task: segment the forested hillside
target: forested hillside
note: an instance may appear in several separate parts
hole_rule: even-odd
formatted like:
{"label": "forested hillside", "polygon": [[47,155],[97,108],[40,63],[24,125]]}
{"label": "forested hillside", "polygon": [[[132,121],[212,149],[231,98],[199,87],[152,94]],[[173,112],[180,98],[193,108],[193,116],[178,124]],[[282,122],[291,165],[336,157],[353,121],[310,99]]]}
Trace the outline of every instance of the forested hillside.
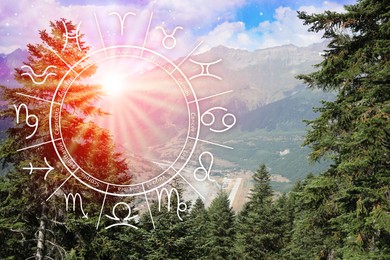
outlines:
{"label": "forested hillside", "polygon": [[[184,193],[184,184],[176,179],[172,185],[178,193],[165,199],[163,205],[156,201],[151,203],[149,212],[133,208],[134,202],[131,198],[124,201],[112,218],[105,218],[96,226],[99,216],[85,213],[99,210],[103,195],[80,185],[74,180],[64,184],[52,199],[47,199],[56,181],[65,179],[64,170],[53,171],[50,178],[42,182],[43,174],[27,174],[23,168],[26,164],[22,155],[15,153],[15,149],[31,144],[24,137],[31,134],[31,129],[10,128],[0,147],[0,156],[3,167],[12,167],[8,174],[0,177],[0,259],[7,259],[325,259],[390,259],[390,123],[390,15],[389,2],[381,0],[360,0],[356,4],[347,6],[344,13],[327,12],[319,14],[298,13],[299,18],[315,33],[323,33],[329,44],[322,61],[315,72],[298,76],[309,88],[335,92],[334,100],[324,101],[317,111],[316,118],[309,120],[304,144],[311,149],[310,160],[315,161],[330,158],[333,163],[318,176],[310,175],[295,184],[291,192],[276,197],[271,188],[267,162],[261,162],[253,178],[253,187],[242,211],[234,213],[229,204],[228,195],[221,191],[207,209],[201,199],[191,202],[184,201],[180,195]],[[94,164],[102,179],[124,183],[131,182],[131,176],[118,175],[127,169],[119,153],[114,152],[111,136],[103,129],[91,123],[91,129],[79,143],[78,160],[86,160],[91,154],[96,155]],[[81,131],[71,123],[83,121],[86,117],[79,105],[89,106],[89,101],[99,97],[100,91],[90,92],[80,82],[73,94],[74,107],[68,105],[63,124],[73,131]],[[54,60],[64,71],[68,69],[43,44],[29,45],[29,65],[36,66]],[[83,192],[86,204],[66,213],[63,208],[63,195],[75,191]],[[62,48],[57,37],[65,32],[57,20],[51,24],[52,34],[41,31],[41,39],[53,48]],[[45,104],[35,105],[29,104],[25,97],[16,94],[20,89],[3,88],[3,100],[27,103],[35,114],[39,114]],[[40,148],[29,153],[35,163],[43,154],[53,166],[56,155],[51,149]],[[22,74],[23,70],[17,70],[16,77],[25,90],[30,90],[30,86]],[[40,99],[50,95],[55,85],[41,85]],[[1,117],[8,119],[16,119],[13,107],[2,110]],[[86,54],[89,49],[82,43],[80,50],[70,54],[76,59]],[[66,21],[68,31],[77,29],[72,22]],[[88,106],[89,113],[104,113]],[[108,198],[106,204],[112,206],[117,202]],[[112,213],[102,208],[100,215]],[[129,218],[128,211],[140,218]],[[122,221],[122,226],[113,225],[118,220]],[[97,142],[102,146],[93,146]],[[107,147],[104,151],[98,147]]]}

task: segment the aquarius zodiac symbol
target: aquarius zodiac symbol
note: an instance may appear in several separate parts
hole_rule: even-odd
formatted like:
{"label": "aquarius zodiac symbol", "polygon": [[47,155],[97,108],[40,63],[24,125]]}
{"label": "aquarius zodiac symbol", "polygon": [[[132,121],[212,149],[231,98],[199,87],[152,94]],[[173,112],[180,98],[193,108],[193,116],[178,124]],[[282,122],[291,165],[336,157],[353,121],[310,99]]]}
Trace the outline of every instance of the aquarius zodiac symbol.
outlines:
{"label": "aquarius zodiac symbol", "polygon": [[[161,211],[162,199],[162,195],[164,191],[167,195],[167,208],[168,212],[170,211],[171,207],[171,201],[172,193],[174,192],[176,193],[177,203],[177,207],[176,212],[178,217],[181,221],[183,220],[180,216],[180,212],[185,212],[187,209],[187,204],[183,202],[180,202],[180,197],[178,191],[174,188],[172,188],[169,192],[166,188],[162,188],[160,192],[157,190],[156,190],[158,198],[159,203],[158,206],[158,210]],[[181,206],[184,206],[184,208],[181,208]]]}
{"label": "aquarius zodiac symbol", "polygon": [[83,215],[83,219],[84,218],[88,219],[88,213],[85,213],[83,209],[82,200],[81,194],[77,193],[74,195],[71,193],[67,194],[69,195],[64,194],[66,205],[66,211],[68,211],[69,198],[72,197],[73,203],[73,211],[77,210],[76,209],[76,202],[77,198],[79,198],[80,206],[81,211]]}
{"label": "aquarius zodiac symbol", "polygon": [[22,169],[26,170],[30,170],[29,174],[31,175],[34,170],[47,170],[47,171],[44,177],[44,180],[46,180],[48,174],[54,169],[48,162],[45,156],[44,158],[45,162],[47,166],[48,167],[33,167],[32,163],[31,162],[29,163],[30,167],[25,167]]}
{"label": "aquarius zodiac symbol", "polygon": [[[223,124],[225,128],[223,129],[218,130],[210,127],[210,131],[219,133],[227,131],[232,128],[235,124],[236,122],[236,117],[232,114],[230,113],[226,113],[222,118],[222,124]],[[215,110],[220,110],[227,111],[227,109],[222,107],[215,107],[206,111],[201,117],[201,122],[206,126],[210,126],[214,124],[215,122],[215,115],[211,112]],[[206,116],[211,118],[212,119],[208,122],[206,122],[205,118]],[[229,123],[227,122],[227,118],[231,118],[231,123]]]}
{"label": "aquarius zodiac symbol", "polygon": [[[178,29],[184,30],[182,29],[184,28],[179,26],[175,28],[171,34],[167,34],[167,33],[163,27],[156,27],[156,29],[161,29],[165,36],[162,41],[164,48],[169,49],[173,49],[176,45],[176,37],[175,39],[174,35]],[[171,44],[167,44],[166,41],[172,41]]]}
{"label": "aquarius zodiac symbol", "polygon": [[128,15],[131,15],[136,16],[136,14],[132,12],[127,12],[123,17],[117,12],[112,12],[108,14],[111,15],[116,15],[119,19],[121,27],[121,34],[123,37],[124,29],[124,23]]}
{"label": "aquarius zodiac symbol", "polygon": [[207,76],[216,78],[220,80],[222,80],[222,78],[216,75],[210,73],[209,71],[209,67],[212,65],[219,63],[222,59],[220,59],[216,61],[207,63],[195,61],[196,60],[189,59],[192,63],[197,64],[201,66],[201,73],[191,77],[190,80],[191,80],[198,77],[203,76]]}
{"label": "aquarius zodiac symbol", "polygon": [[[207,152],[202,152],[199,157],[199,162],[201,166],[195,169],[194,172],[194,178],[198,181],[203,181],[207,178],[210,181],[215,181],[210,178],[210,174],[213,164],[214,159],[212,154],[211,153],[206,151]],[[209,166],[207,169],[204,165],[202,159],[205,155],[209,156],[210,160]],[[205,175],[201,178],[198,178],[197,175],[198,172],[203,172],[204,174]]]}
{"label": "aquarius zodiac symbol", "polygon": [[63,47],[62,51],[64,51],[68,43],[68,40],[71,39],[76,39],[76,42],[78,47],[81,52],[82,50],[79,43],[79,38],[81,35],[79,31],[79,28],[81,24],[81,20],[79,23],[76,29],[75,35],[74,36],[70,36],[68,30],[68,29],[64,21],[61,22],[63,23],[65,30],[65,35],[64,33],[65,39],[65,43]]}
{"label": "aquarius zodiac symbol", "polygon": [[[20,110],[22,107],[25,108],[26,112],[26,123],[28,127],[35,127],[35,128],[32,134],[26,137],[26,139],[30,139],[36,132],[38,128],[38,117],[34,115],[30,115],[28,112],[28,108],[26,104],[22,104],[17,107],[15,104],[14,107],[16,111],[16,123],[19,124],[19,116]],[[31,117],[34,121],[34,123],[30,124],[30,121]]]}
{"label": "aquarius zodiac symbol", "polygon": [[[28,68],[31,72],[31,73],[27,72],[22,73],[21,76],[22,76],[26,75],[30,77],[34,84],[40,85],[45,83],[46,79],[50,76],[56,76],[57,74],[53,72],[47,73],[50,68],[56,68],[56,66],[50,65],[47,67],[46,68],[42,74],[36,74],[31,67],[27,65],[24,65],[20,67],[23,68]],[[34,78],[34,77],[38,78],[42,78],[45,74],[46,75],[42,81],[40,82],[35,81]],[[32,75],[30,74],[32,73]]]}
{"label": "aquarius zodiac symbol", "polygon": [[[115,226],[127,226],[132,227],[136,229],[138,229],[139,228],[133,225],[129,224],[128,225],[128,221],[134,219],[138,217],[138,215],[137,215],[130,217],[131,215],[131,208],[127,203],[123,202],[119,202],[114,206],[112,210],[112,214],[113,216],[106,215],[106,217],[116,221],[121,221],[120,223],[113,224],[105,228],[106,229],[108,229]],[[115,212],[118,205],[122,205],[126,207],[128,212],[127,216],[122,220],[118,217],[117,216]]]}

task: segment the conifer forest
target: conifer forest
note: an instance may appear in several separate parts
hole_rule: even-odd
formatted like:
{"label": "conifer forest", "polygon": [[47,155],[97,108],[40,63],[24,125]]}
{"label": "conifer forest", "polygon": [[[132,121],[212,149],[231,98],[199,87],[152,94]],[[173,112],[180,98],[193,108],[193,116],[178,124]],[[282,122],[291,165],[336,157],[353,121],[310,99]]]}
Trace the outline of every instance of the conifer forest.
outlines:
{"label": "conifer forest", "polygon": [[[126,151],[126,147],[118,148],[109,128],[90,119],[108,117],[111,112],[96,104],[105,96],[103,85],[91,81],[101,65],[90,61],[91,48],[84,34],[75,21],[63,18],[46,22],[50,29],[39,31],[36,36],[38,40],[27,45],[28,58],[23,67],[15,67],[13,73],[17,88],[1,84],[1,102],[0,118],[5,126],[0,136],[0,259],[251,259],[320,259],[324,260],[347,259],[390,259],[390,0],[357,0],[355,4],[344,5],[344,12],[326,11],[318,13],[299,11],[295,14],[312,35],[321,34],[326,45],[321,60],[312,71],[290,78],[298,81],[309,90],[333,93],[334,97],[313,108],[316,116],[305,120],[306,130],[301,146],[310,151],[307,160],[311,163],[327,161],[320,173],[307,172],[305,177],[293,182],[287,191],[275,192],[271,182],[273,171],[266,160],[259,159],[250,180],[251,186],[240,210],[233,210],[229,194],[220,187],[210,202],[205,204],[205,198],[187,199],[186,195],[191,184],[179,173],[173,171],[182,157],[172,167],[172,180],[153,196],[145,192],[146,184],[133,189],[142,196],[121,196],[127,186],[138,181],[129,171],[153,173],[157,165]],[[211,149],[195,158],[196,180],[213,180],[213,173],[204,165],[213,164]],[[171,108],[164,110],[159,107],[160,115],[152,118],[167,127],[167,143],[175,146],[173,125],[180,125],[177,121],[168,122],[164,116]],[[163,43],[167,52],[176,39],[166,34]],[[230,128],[237,121],[230,113],[230,117],[223,117],[224,126]],[[140,55],[160,57],[145,48]],[[72,84],[65,92],[59,91],[59,84]],[[111,49],[107,48],[98,55],[111,55]],[[170,66],[160,64],[162,59],[154,63],[164,69]],[[147,104],[143,106],[139,100],[138,106],[153,111]],[[170,73],[178,76],[180,81],[179,68]],[[195,101],[187,101],[190,112]],[[213,109],[207,112],[214,123]],[[208,126],[204,115],[198,120]],[[166,33],[162,27],[155,33]],[[133,47],[129,52],[135,53],[139,50]],[[72,70],[83,72],[74,76]],[[177,28],[175,33],[180,34],[183,29]],[[36,77],[29,75],[28,67]],[[177,119],[186,118],[177,113]],[[152,140],[154,133],[147,132]],[[150,97],[157,104],[158,98]],[[64,34],[67,41],[64,48]]]}

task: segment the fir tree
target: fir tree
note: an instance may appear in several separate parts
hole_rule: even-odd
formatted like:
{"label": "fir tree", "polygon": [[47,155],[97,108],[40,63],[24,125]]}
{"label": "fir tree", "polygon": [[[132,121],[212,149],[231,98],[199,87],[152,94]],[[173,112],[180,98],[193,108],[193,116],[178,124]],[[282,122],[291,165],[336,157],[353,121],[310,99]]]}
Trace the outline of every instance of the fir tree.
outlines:
{"label": "fir tree", "polygon": [[190,215],[190,228],[189,232],[191,232],[192,236],[192,240],[193,248],[190,254],[191,258],[198,259],[208,259],[210,250],[210,244],[207,238],[210,234],[209,219],[208,213],[203,202],[199,197],[195,202],[191,210]]}
{"label": "fir tree", "polygon": [[[320,222],[314,222],[316,227],[321,226],[324,233],[318,236],[326,235],[320,255],[324,258],[356,258],[363,259],[388,257],[390,253],[388,242],[390,238],[389,196],[390,192],[390,156],[389,152],[390,134],[389,114],[390,110],[390,70],[389,65],[390,47],[390,13],[388,1],[370,0],[361,0],[353,5],[345,6],[346,13],[328,12],[310,15],[304,12],[299,12],[299,18],[303,19],[305,24],[310,25],[310,32],[324,32],[324,37],[329,41],[328,48],[325,52],[323,62],[318,65],[319,70],[308,75],[299,75],[310,87],[337,92],[336,101],[324,102],[322,107],[317,110],[320,114],[318,118],[308,123],[311,127],[304,142],[312,148],[311,159],[318,160],[325,156],[330,156],[335,164],[325,173],[311,182],[306,189],[311,189],[303,196],[313,196],[312,212],[321,218]],[[296,232],[302,232],[301,228]]]}
{"label": "fir tree", "polygon": [[272,197],[273,193],[270,184],[270,175],[263,163],[256,172],[253,177],[254,186],[250,194],[250,200],[245,204],[243,209],[238,218],[238,231],[236,247],[241,256],[247,259],[273,259],[275,254],[281,249],[282,243],[283,225],[281,216],[282,212],[272,204]]}
{"label": "fir tree", "polygon": [[[92,216],[79,227],[86,233],[76,233],[69,223],[79,221],[81,212],[65,215],[63,194],[71,192],[81,192],[91,208],[102,201],[102,195],[89,191],[75,180],[71,179],[61,187],[60,195],[52,196],[48,202],[47,199],[69,173],[61,165],[51,143],[17,152],[17,150],[50,140],[48,123],[50,103],[41,100],[51,100],[59,82],[69,69],[67,64],[73,64],[84,57],[89,49],[82,40],[83,34],[77,40],[69,40],[64,49],[64,36],[67,31],[71,36],[77,33],[75,25],[71,22],[63,19],[50,23],[50,33],[45,30],[39,32],[42,43],[28,45],[29,57],[25,65],[30,66],[35,73],[40,73],[50,66],[55,66],[55,75],[51,75],[43,84],[34,84],[29,76],[20,68],[15,69],[15,78],[23,87],[15,89],[3,88],[3,100],[7,101],[9,107],[1,111],[1,118],[10,118],[19,123],[7,130],[7,139],[0,145],[0,156],[3,169],[7,169],[8,173],[0,179],[0,232],[10,239],[0,241],[0,247],[5,249],[0,251],[0,258],[10,257],[25,258],[35,255],[36,259],[53,258],[63,258],[68,250],[79,247],[76,242],[83,242],[79,234],[93,237],[96,232],[96,217]],[[64,140],[78,143],[79,148],[71,154],[76,161],[92,163],[96,173],[95,177],[108,181],[114,180],[123,183],[130,182],[130,176],[126,175],[127,165],[115,148],[109,132],[91,123],[86,124],[86,117],[93,115],[107,115],[92,105],[102,96],[101,87],[83,84],[82,79],[92,76],[97,66],[87,64],[87,60],[79,66],[87,68],[67,93],[67,104],[62,107],[61,124]],[[42,165],[44,157],[54,169],[44,178],[45,171],[35,171],[30,175],[23,168],[31,164],[36,167]],[[36,134],[32,134],[33,129],[28,126],[37,123],[34,117],[28,117],[24,108],[20,109],[19,117],[16,119],[15,106],[25,104],[28,109],[28,114],[36,116],[40,122]],[[82,131],[85,135],[79,135],[80,131],[87,126],[88,131]],[[29,99],[26,95],[35,97]],[[109,199],[106,205],[110,205]]]}
{"label": "fir tree", "polygon": [[208,211],[209,215],[209,220],[210,236],[207,243],[209,243],[210,247],[209,259],[231,259],[234,255],[235,227],[235,217],[230,204],[227,194],[221,191],[216,198],[212,202],[210,206]]}
{"label": "fir tree", "polygon": [[275,201],[272,205],[275,216],[275,221],[273,221],[274,229],[273,231],[277,239],[277,247],[274,249],[272,254],[274,259],[283,259],[284,254],[283,250],[287,247],[291,240],[292,231],[294,219],[294,205],[292,200],[285,194],[284,194]]}
{"label": "fir tree", "polygon": [[[152,214],[155,226],[152,225],[149,212],[145,212],[141,220],[142,228],[150,232],[145,243],[148,259],[192,259],[190,255],[193,249],[192,239],[190,230],[191,226],[189,220],[190,217],[189,212],[190,202],[185,202],[182,198],[184,190],[183,185],[178,179],[174,179],[170,187],[166,187],[168,193],[160,191],[161,193],[161,201],[154,201],[151,206],[151,214]],[[176,189],[171,193],[170,194],[171,189]]]}
{"label": "fir tree", "polygon": [[[309,175],[304,181],[298,183],[289,194],[289,198],[293,211],[292,235],[288,234],[290,236],[288,245],[283,250],[283,257],[287,259],[324,259],[330,253],[325,245],[330,242],[338,242],[337,237],[330,237],[331,229],[326,225],[327,219],[334,214],[334,204],[326,204],[326,198],[332,194],[332,183],[321,178],[314,177],[313,175]],[[333,241],[328,240],[333,239]]]}

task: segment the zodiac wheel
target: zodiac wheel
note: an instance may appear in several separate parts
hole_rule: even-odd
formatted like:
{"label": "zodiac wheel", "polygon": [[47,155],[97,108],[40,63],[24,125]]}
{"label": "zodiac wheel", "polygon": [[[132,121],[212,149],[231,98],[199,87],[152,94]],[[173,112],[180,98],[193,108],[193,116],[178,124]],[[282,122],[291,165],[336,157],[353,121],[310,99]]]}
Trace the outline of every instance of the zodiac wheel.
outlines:
{"label": "zodiac wheel", "polygon": [[[200,42],[185,54],[174,60],[169,58],[179,41],[175,34],[185,30],[180,25],[171,30],[158,25],[152,29],[153,13],[150,13],[143,40],[133,44],[111,44],[104,40],[99,20],[96,14],[94,20],[101,43],[100,47],[70,63],[66,53],[69,42],[73,42],[72,48],[80,48],[80,21],[74,32],[70,33],[65,22],[61,20],[65,31],[62,50],[57,46],[56,50],[46,44],[47,50],[62,63],[67,69],[58,80],[54,92],[49,100],[27,93],[17,93],[36,102],[49,102],[47,122],[50,139],[34,138],[39,130],[40,119],[30,111],[26,104],[15,105],[17,124],[21,123],[20,113],[24,109],[26,113],[24,124],[34,131],[26,138],[32,145],[18,149],[18,152],[52,144],[56,158],[55,165],[44,157],[45,168],[31,163],[22,169],[32,172],[37,171],[46,171],[44,179],[50,178],[50,172],[57,168],[65,169],[66,175],[49,194],[47,201],[57,194],[63,185],[73,178],[90,189],[104,195],[96,227],[100,226],[101,218],[106,217],[117,223],[104,228],[116,226],[136,227],[126,222],[134,217],[129,204],[122,200],[127,197],[139,197],[144,201],[154,227],[153,215],[148,202],[157,198],[160,210],[164,195],[170,200],[172,196],[177,196],[176,216],[181,220],[180,213],[186,210],[187,206],[180,197],[180,193],[170,185],[174,178],[182,179],[200,198],[205,199],[204,195],[197,189],[195,183],[211,182],[215,181],[211,175],[215,157],[210,150],[203,150],[207,146],[228,149],[234,149],[228,145],[208,140],[207,136],[218,135],[230,130],[236,123],[236,118],[225,106],[205,105],[211,99],[217,99],[221,96],[231,94],[232,90],[218,91],[213,87],[208,88],[208,94],[197,94],[198,83],[205,79],[210,80],[212,87],[223,79],[212,72],[211,68],[217,65],[222,59],[204,61],[201,57],[192,55],[203,44]],[[70,134],[69,125],[76,125],[79,121],[72,123],[67,114],[74,101],[70,97],[79,82],[85,80],[84,84],[97,85],[106,78],[110,79],[109,85],[119,77],[123,77],[128,91],[108,97],[93,104],[107,111],[106,115],[112,115],[111,124],[100,118],[87,116],[81,130],[87,132],[91,125],[88,120],[92,121],[101,128],[114,133],[120,151],[132,164],[134,176],[142,176],[127,183],[117,182],[100,177],[88,160],[82,160],[73,153],[78,150],[77,143],[83,143],[83,137]],[[57,65],[51,64],[39,72],[27,65],[21,67],[23,74],[35,85],[45,84],[46,80],[57,76]],[[77,200],[84,218],[89,218],[83,207],[83,192],[64,194],[66,211],[72,202],[74,212]],[[129,11],[122,16],[117,12],[110,12],[107,17],[116,16],[119,20],[121,37],[126,33],[124,25],[127,17],[137,15]],[[114,196],[118,202],[112,207],[112,216],[103,214],[107,196]],[[153,33],[160,36],[158,49],[155,44],[149,44],[148,38]],[[116,216],[118,206],[128,211],[127,217],[121,219]],[[87,79],[86,74],[97,67],[98,73]],[[107,69],[118,72],[114,76],[107,77]],[[148,110],[148,116],[143,116],[140,110]],[[94,147],[104,154],[105,147]],[[124,105],[118,105],[120,100],[125,100]],[[133,129],[142,129],[143,135]],[[144,100],[138,98],[144,94]],[[88,151],[83,152],[88,155]]]}

